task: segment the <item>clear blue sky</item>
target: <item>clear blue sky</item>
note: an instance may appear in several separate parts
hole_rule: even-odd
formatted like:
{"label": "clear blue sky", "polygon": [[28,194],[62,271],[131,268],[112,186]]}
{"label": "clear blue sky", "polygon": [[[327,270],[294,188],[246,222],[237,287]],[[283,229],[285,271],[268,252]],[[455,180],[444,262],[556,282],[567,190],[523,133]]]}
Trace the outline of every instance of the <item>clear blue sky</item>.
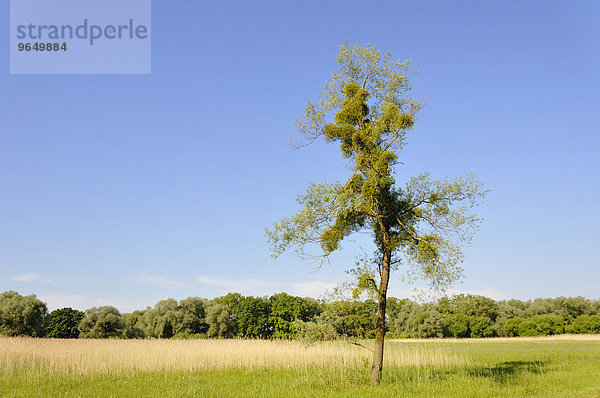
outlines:
{"label": "clear blue sky", "polygon": [[[331,2],[152,2],[152,74],[148,76],[9,76],[8,39],[0,42],[0,289],[38,295],[53,308],[68,306],[83,309],[108,303],[126,311],[151,305],[162,298],[214,297],[231,290],[258,296],[284,290],[293,294],[318,296],[323,289],[343,280],[357,250],[350,243],[320,271],[291,255],[270,259],[263,228],[298,209],[294,198],[312,181],[343,179],[347,172],[335,146],[320,144],[297,152],[290,148],[289,139],[296,134],[294,123],[308,100],[315,100],[334,67],[338,47],[343,40],[376,44],[402,59],[411,58],[420,73],[413,81],[415,95],[429,100],[400,157],[397,182],[426,170],[440,178],[473,172],[492,190],[480,212],[486,220],[471,247],[465,250],[465,279],[455,290],[505,298],[572,296],[600,297],[600,155],[600,2],[517,1]],[[407,295],[410,288],[397,277],[391,281],[392,295]],[[8,1],[0,10],[3,23],[8,24]]]}

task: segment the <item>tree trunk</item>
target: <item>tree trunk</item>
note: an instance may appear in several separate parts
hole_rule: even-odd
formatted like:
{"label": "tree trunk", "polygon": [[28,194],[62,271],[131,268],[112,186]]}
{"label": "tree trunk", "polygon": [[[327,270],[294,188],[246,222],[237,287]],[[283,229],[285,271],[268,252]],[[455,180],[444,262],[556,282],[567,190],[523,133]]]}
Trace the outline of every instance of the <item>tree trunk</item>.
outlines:
{"label": "tree trunk", "polygon": [[373,361],[371,372],[371,385],[376,385],[380,383],[381,379],[383,363],[383,355],[385,332],[385,324],[386,306],[387,292],[390,274],[391,252],[389,249],[389,244],[384,244],[384,249],[382,265],[380,285],[378,291],[378,299],[377,316],[375,328],[375,343]]}

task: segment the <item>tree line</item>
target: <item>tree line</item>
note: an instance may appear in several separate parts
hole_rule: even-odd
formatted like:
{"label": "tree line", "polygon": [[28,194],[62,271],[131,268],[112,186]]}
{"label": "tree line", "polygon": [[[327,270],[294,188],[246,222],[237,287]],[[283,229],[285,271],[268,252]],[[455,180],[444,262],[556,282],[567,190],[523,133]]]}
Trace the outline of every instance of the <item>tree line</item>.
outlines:
{"label": "tree line", "polygon": [[[210,300],[193,296],[179,301],[171,298],[159,301],[155,306],[123,314],[113,306],[92,307],[84,312],[69,308],[63,308],[48,312],[46,304],[33,295],[23,296],[13,290],[0,294],[0,335],[57,338],[239,338],[329,340],[341,338],[374,338],[378,304],[373,300],[317,300],[280,293],[267,297],[244,296],[238,293],[232,293]],[[577,297],[540,298],[526,301],[516,299],[497,301],[487,297],[472,295],[458,295],[450,298],[444,297],[430,303],[419,303],[408,299],[388,298],[387,333],[394,338],[441,338],[445,337],[466,338],[541,336],[568,333],[577,334],[600,333],[600,301]]]}

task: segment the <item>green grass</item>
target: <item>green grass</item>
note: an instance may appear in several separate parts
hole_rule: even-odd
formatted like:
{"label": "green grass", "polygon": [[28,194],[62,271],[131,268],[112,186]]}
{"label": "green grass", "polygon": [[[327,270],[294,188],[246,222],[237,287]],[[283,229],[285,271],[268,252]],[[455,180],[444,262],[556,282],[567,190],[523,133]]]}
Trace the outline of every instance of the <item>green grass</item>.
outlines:
{"label": "green grass", "polygon": [[380,386],[373,388],[368,385],[368,363],[347,368],[307,366],[294,368],[275,368],[217,369],[197,371],[110,371],[106,373],[81,375],[50,371],[24,365],[15,373],[3,369],[0,378],[0,397],[366,397],[600,397],[600,341],[530,340],[511,340],[497,341],[481,340],[476,341],[390,342],[394,349],[434,345],[453,355],[458,355],[467,358],[466,364],[443,368],[429,366],[394,368],[390,366],[384,368],[384,379]]}

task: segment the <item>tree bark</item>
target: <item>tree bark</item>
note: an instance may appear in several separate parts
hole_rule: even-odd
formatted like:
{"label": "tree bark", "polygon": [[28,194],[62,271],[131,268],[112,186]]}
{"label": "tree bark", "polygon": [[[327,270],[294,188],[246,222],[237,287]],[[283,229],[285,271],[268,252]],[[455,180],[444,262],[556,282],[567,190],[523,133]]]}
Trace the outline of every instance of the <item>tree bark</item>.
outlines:
{"label": "tree bark", "polygon": [[377,316],[375,328],[375,343],[373,361],[371,372],[371,385],[377,385],[380,383],[381,379],[383,364],[383,357],[384,341],[386,329],[385,321],[386,309],[387,292],[390,274],[391,256],[391,251],[389,248],[389,243],[385,242],[388,239],[384,239],[384,249],[381,273],[380,285],[378,291],[378,299]]}

